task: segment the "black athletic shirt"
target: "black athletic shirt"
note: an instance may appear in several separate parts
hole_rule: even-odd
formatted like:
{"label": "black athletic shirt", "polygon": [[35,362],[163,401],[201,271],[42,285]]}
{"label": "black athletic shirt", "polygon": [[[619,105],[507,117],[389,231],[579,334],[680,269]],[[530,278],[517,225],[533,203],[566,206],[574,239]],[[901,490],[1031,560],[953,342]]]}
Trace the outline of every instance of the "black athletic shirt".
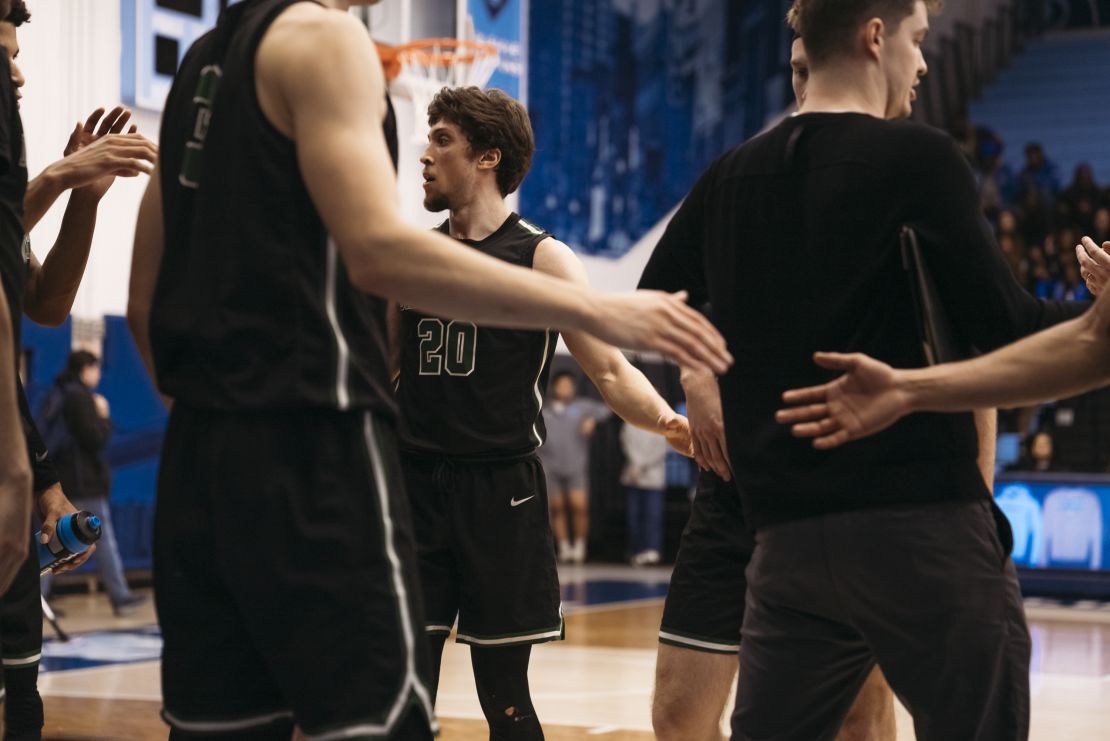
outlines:
{"label": "black athletic shirt", "polygon": [[985,352],[1082,312],[1086,305],[1036,301],[1014,280],[980,211],[973,174],[949,135],[911,122],[885,122],[863,114],[801,114],[722,156],[700,179],[669,225],[643,275],[640,286],[667,290],[688,289],[694,306],[707,300],[737,362],[721,381],[727,439],[737,479],[753,526],[833,512],[873,507],[987,497],[977,463],[977,440],[972,414],[912,414],[882,433],[831,451],[818,451],[773,420],[784,390],[823,383],[836,376],[812,363],[813,351],[863,352],[898,367],[924,366],[908,279],[900,261],[899,236],[903,224],[916,228],[940,298],[964,344]]}
{"label": "black athletic shirt", "polygon": [[0,278],[11,317],[16,362],[19,356],[23,299],[30,258],[29,243],[25,238],[24,225],[24,201],[28,179],[25,153],[23,129],[13,86],[11,82],[10,63],[6,54],[0,52]]}
{"label": "black athletic shirt", "polygon": [[[485,458],[509,457],[526,454],[542,444],[546,436],[541,410],[558,332],[480,328],[471,323],[436,318],[402,306],[401,369],[397,393],[403,419],[402,446],[408,450],[435,454]],[[552,235],[528,223],[514,212],[498,230],[482,241],[460,240],[465,245],[512,264],[531,268],[537,245]],[[444,222],[437,230],[449,236],[449,222]]]}
{"label": "black athletic shirt", "polygon": [[[165,248],[153,302],[150,333],[159,383],[167,394],[194,407],[233,409],[273,409],[307,407],[364,408],[391,416],[394,407],[389,387],[384,301],[356,290],[311,200],[298,168],[295,143],[276,130],[263,114],[256,96],[254,61],[262,37],[278,14],[299,0],[249,0],[226,10],[217,28],[202,37],[188,50],[167,101],[161,134],[161,179],[164,214]],[[195,137],[199,109],[193,100],[212,88],[200,85],[202,68],[219,61],[221,42],[228,46],[206,136],[200,144]],[[391,106],[384,127],[396,163],[396,130]],[[195,178],[199,188],[184,184]]]}

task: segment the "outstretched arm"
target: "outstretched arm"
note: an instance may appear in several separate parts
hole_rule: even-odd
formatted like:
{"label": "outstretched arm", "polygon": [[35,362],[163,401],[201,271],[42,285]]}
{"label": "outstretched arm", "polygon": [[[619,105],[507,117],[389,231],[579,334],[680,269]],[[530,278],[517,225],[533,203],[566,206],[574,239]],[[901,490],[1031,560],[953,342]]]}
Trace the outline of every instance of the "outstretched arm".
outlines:
{"label": "outstretched arm", "polygon": [[815,438],[816,448],[832,448],[885,429],[906,414],[919,411],[952,412],[1023,405],[1072,396],[1110,383],[1110,294],[1104,293],[1086,314],[976,359],[922,369],[896,370],[863,354],[817,353],[815,361],[824,368],[846,371],[844,376],[821,386],[785,392],[784,401],[795,408],[781,410],[776,416],[779,422],[793,425],[794,435]]}
{"label": "outstretched arm", "polygon": [[[639,428],[663,435],[674,448],[684,455],[691,456],[693,451],[687,420],[672,409],[643,374],[633,366],[617,348],[606,344],[586,333],[568,332],[563,335],[568,348],[611,409],[626,422]],[[536,249],[533,264],[534,270],[567,280],[577,285],[588,286],[588,278],[581,263],[568,246],[552,238],[547,238]]]}
{"label": "outstretched arm", "polygon": [[300,170],[317,210],[335,240],[354,284],[361,289],[434,314],[467,320],[486,325],[587,331],[617,346],[660,352],[690,365],[709,365],[721,373],[731,363],[722,339],[711,325],[685,305],[684,296],[655,293],[607,295],[514,266],[464,248],[443,235],[411,227],[400,218],[393,169],[381,129],[385,90],[382,69],[365,28],[349,15],[302,3],[283,12],[261,43],[257,59],[259,97],[268,119],[296,142]]}

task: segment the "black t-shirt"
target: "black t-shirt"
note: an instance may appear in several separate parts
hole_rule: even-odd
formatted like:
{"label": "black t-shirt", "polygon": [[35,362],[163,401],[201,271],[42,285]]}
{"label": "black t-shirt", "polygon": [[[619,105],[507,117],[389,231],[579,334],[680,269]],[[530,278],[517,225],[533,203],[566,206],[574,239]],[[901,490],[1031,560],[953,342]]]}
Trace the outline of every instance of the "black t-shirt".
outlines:
{"label": "black t-shirt", "polygon": [[692,305],[707,301],[737,363],[720,381],[727,437],[737,479],[754,526],[831,512],[881,506],[985,497],[987,493],[976,463],[977,441],[972,415],[914,414],[880,434],[832,451],[817,451],[773,420],[784,390],[823,383],[836,376],[812,363],[814,351],[863,352],[900,368],[925,366],[908,279],[901,261],[899,235],[904,224],[918,231],[923,255],[961,344],[987,351],[1082,312],[1087,305],[1037,301],[1016,283],[980,210],[973,175],[954,142],[944,133],[910,122],[885,122],[864,114],[801,114],[722,156],[700,179],[667,228],[641,279],[641,287],[690,291]]}
{"label": "black t-shirt", "polygon": [[[480,457],[508,457],[531,452],[547,437],[541,410],[558,333],[554,330],[536,331],[479,327],[471,323],[433,317],[402,306],[401,369],[397,392],[403,423],[402,444],[405,449],[435,454]],[[459,240],[472,248],[515,265],[532,268],[536,247],[551,235],[527,222],[514,212],[498,230],[481,241]],[[448,221],[437,229],[449,235]]]}
{"label": "black t-shirt", "polygon": [[[371,410],[392,416],[393,402],[389,387],[384,300],[355,289],[300,176],[295,143],[277,131],[263,114],[256,96],[254,61],[260,41],[274,19],[297,0],[258,0],[229,7],[215,30],[200,38],[187,52],[166,103],[161,134],[161,168],[165,247],[152,305],[151,340],[159,384],[169,396],[195,407],[226,409],[272,409],[318,407]],[[223,69],[212,101],[206,137],[197,139],[197,128],[209,114],[193,99],[210,93],[213,79],[202,79],[202,70],[215,63]],[[392,110],[383,125],[388,143],[397,142]]]}

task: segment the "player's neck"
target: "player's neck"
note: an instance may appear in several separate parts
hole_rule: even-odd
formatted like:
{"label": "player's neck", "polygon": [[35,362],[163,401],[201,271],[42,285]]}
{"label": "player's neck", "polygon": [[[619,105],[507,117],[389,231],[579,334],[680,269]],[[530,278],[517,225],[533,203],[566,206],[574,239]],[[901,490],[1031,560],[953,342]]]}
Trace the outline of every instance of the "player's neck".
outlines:
{"label": "player's neck", "polygon": [[452,208],[449,214],[449,225],[450,235],[455,238],[476,241],[485,239],[501,228],[511,213],[503,198],[498,197],[479,197],[456,208]]}
{"label": "player's neck", "polygon": [[881,81],[876,79],[867,71],[842,66],[838,66],[811,73],[806,92],[805,100],[800,109],[800,113],[815,113],[850,112],[866,114],[879,118],[885,118],[886,104],[885,93]]}

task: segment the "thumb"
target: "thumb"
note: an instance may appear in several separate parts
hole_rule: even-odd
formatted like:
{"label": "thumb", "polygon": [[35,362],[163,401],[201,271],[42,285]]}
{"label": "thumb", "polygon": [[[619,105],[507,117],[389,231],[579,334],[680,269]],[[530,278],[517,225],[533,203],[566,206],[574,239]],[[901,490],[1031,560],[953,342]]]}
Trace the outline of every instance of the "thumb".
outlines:
{"label": "thumb", "polygon": [[54,515],[44,520],[42,526],[39,541],[43,544],[49,543],[54,534],[57,519]]}
{"label": "thumb", "polygon": [[672,294],[675,298],[685,303],[688,299],[689,295],[687,291],[683,290]]}
{"label": "thumb", "polygon": [[832,370],[847,370],[853,367],[858,361],[856,354],[829,353],[827,352],[817,352],[814,356],[814,360],[816,364],[824,368]]}

